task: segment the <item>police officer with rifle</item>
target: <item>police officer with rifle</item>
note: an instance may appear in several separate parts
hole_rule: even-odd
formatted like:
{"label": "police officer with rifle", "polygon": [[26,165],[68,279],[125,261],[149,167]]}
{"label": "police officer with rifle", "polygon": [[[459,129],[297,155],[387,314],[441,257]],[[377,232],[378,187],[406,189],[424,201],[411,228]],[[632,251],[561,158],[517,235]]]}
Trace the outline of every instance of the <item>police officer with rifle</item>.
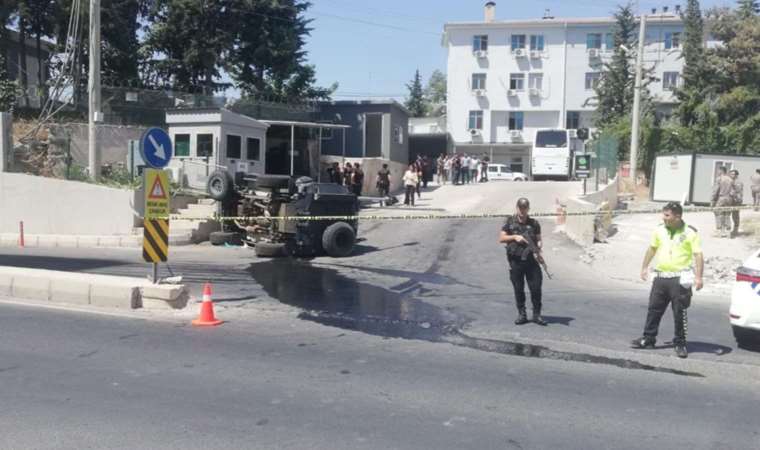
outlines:
{"label": "police officer with rifle", "polygon": [[[518,317],[515,321],[515,325],[521,325],[529,322],[526,312],[526,301],[525,288],[526,280],[530,291],[533,311],[532,322],[544,326],[548,323],[541,317],[542,283],[543,279],[542,266],[546,271],[546,264],[541,254],[541,228],[539,223],[528,215],[530,204],[527,198],[519,198],[516,213],[508,218],[500,233],[499,243],[507,244],[506,248],[510,279],[514,289],[518,313]],[[547,270],[547,276],[551,277]]]}

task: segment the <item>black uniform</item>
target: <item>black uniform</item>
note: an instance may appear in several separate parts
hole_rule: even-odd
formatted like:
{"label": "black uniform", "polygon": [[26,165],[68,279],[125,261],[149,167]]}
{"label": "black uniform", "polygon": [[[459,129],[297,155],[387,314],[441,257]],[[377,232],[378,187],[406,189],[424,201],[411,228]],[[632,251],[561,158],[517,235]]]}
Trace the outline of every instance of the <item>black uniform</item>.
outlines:
{"label": "black uniform", "polygon": [[[509,265],[509,271],[510,279],[514,289],[517,306],[519,314],[524,315],[526,306],[525,284],[526,280],[530,291],[534,317],[541,314],[542,286],[543,274],[540,266],[526,243],[510,242],[507,246],[507,258]],[[521,223],[516,215],[508,218],[501,230],[510,235],[526,235],[534,241],[537,245],[540,240],[541,230],[539,222],[529,216],[525,223]]]}

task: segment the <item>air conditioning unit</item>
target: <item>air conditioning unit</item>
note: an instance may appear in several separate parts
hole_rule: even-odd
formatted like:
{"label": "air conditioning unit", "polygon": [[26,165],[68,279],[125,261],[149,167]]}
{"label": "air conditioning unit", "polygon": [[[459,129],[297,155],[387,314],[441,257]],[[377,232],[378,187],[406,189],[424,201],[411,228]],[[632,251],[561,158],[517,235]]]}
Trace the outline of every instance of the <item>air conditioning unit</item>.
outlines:
{"label": "air conditioning unit", "polygon": [[507,95],[510,97],[516,97],[518,93],[518,91],[514,89],[510,89],[507,91]]}
{"label": "air conditioning unit", "polygon": [[472,137],[476,137],[481,135],[481,130],[473,128],[471,128],[470,130],[469,128],[469,133]]}
{"label": "air conditioning unit", "polygon": [[589,49],[588,52],[589,58],[599,58],[600,56],[600,51],[599,49],[591,48],[593,49]]}
{"label": "air conditioning unit", "polygon": [[531,88],[529,91],[529,95],[533,97],[537,97],[541,95],[541,90],[537,88]]}
{"label": "air conditioning unit", "polygon": [[510,136],[513,141],[516,140],[521,140],[522,138],[522,131],[520,130],[510,130]]}
{"label": "air conditioning unit", "polygon": [[572,129],[568,130],[570,138],[577,138],[577,130],[575,129]]}
{"label": "air conditioning unit", "polygon": [[534,50],[530,52],[530,58],[533,59],[540,59],[543,55],[542,56],[542,51],[536,50]]}
{"label": "air conditioning unit", "polygon": [[518,58],[522,58],[526,57],[526,50],[521,48],[517,48],[519,49],[514,49],[512,52],[514,56]]}
{"label": "air conditioning unit", "polygon": [[479,97],[485,96],[486,92],[484,89],[473,89],[472,92],[473,95]]}
{"label": "air conditioning unit", "polygon": [[476,58],[486,58],[488,54],[486,50],[477,50],[473,52],[473,53]]}

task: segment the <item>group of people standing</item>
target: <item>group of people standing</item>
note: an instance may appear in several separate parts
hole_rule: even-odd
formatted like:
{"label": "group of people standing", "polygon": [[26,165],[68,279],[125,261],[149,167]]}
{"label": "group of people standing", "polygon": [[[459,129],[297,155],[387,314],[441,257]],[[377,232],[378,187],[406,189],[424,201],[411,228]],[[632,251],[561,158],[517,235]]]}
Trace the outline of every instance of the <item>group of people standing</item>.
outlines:
{"label": "group of people standing", "polygon": [[480,158],[463,154],[455,154],[446,156],[440,155],[436,162],[436,180],[439,185],[443,185],[449,182],[455,185],[467,184],[478,182],[488,182],[487,170],[488,166],[488,157]]}
{"label": "group of people standing", "polygon": [[359,163],[354,163],[353,166],[350,162],[346,162],[344,167],[342,170],[338,162],[334,162],[332,166],[327,169],[327,172],[330,182],[333,183],[346,186],[351,192],[360,197],[362,191],[362,187],[364,180],[364,173]]}
{"label": "group of people standing", "polygon": [[[725,166],[720,167],[718,176],[713,187],[711,206],[727,208],[734,206],[743,206],[743,197],[744,185],[739,179],[739,171],[735,169],[729,171]],[[718,237],[732,237],[738,235],[740,223],[740,212],[738,209],[731,211],[716,211],[716,233]],[[751,190],[753,198],[753,205],[756,211],[760,205],[760,168],[751,176]]]}

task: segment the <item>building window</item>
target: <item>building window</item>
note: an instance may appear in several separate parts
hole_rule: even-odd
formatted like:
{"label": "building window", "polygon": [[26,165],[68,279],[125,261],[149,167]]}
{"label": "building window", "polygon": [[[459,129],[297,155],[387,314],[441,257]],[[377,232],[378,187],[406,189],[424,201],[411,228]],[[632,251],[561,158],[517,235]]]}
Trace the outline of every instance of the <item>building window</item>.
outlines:
{"label": "building window", "polygon": [[472,81],[471,88],[474,90],[485,90],[486,88],[486,74],[481,73],[477,73],[472,75]]}
{"label": "building window", "polygon": [[468,129],[474,129],[483,130],[483,111],[469,111]]}
{"label": "building window", "polygon": [[566,129],[576,129],[580,128],[580,111],[568,111],[566,121]]}
{"label": "building window", "polygon": [[174,136],[175,156],[178,157],[190,157],[190,134],[178,134]]}
{"label": "building window", "polygon": [[509,113],[508,126],[509,130],[523,130],[524,120],[524,112],[514,111]]}
{"label": "building window", "polygon": [[669,91],[675,90],[678,86],[680,77],[678,72],[663,72],[663,89]]}
{"label": "building window", "polygon": [[260,139],[256,138],[247,138],[247,159],[256,161],[260,160],[260,149],[261,145],[260,143]]}
{"label": "building window", "polygon": [[606,33],[605,36],[605,50],[608,51],[613,51],[614,49],[614,37],[612,33]]}
{"label": "building window", "polygon": [[543,51],[544,49],[544,36],[542,35],[531,35],[530,38],[530,49],[536,51]]}
{"label": "building window", "polygon": [[526,48],[526,35],[511,35],[511,50],[522,49]]}
{"label": "building window", "polygon": [[196,157],[213,157],[213,134],[197,134],[196,151]]}
{"label": "building window", "polygon": [[587,49],[602,49],[602,33],[588,33],[587,36]]}
{"label": "building window", "polygon": [[512,172],[523,172],[524,168],[523,162],[523,158],[521,157],[512,157],[510,160],[510,165],[509,170],[510,168]]}
{"label": "building window", "polygon": [[680,48],[681,34],[680,32],[665,32],[665,49],[676,49]]}
{"label": "building window", "polygon": [[236,159],[241,159],[241,136],[227,135],[227,139],[226,154],[227,158]]}
{"label": "building window", "polygon": [[601,76],[601,72],[591,72],[585,74],[585,90],[592,90],[596,89],[599,83]]}
{"label": "building window", "polygon": [[525,74],[521,73],[511,73],[510,76],[510,80],[509,89],[519,91],[523,91],[525,88]]}
{"label": "building window", "polygon": [[394,129],[394,141],[398,144],[403,144],[403,139],[404,135],[403,131],[403,127],[399,126],[395,126]]}
{"label": "building window", "polygon": [[541,73],[533,73],[529,74],[529,88],[532,89],[536,89],[540,91],[542,90],[543,78],[543,74]]}
{"label": "building window", "polygon": [[476,35],[473,39],[473,51],[488,51],[488,35]]}

